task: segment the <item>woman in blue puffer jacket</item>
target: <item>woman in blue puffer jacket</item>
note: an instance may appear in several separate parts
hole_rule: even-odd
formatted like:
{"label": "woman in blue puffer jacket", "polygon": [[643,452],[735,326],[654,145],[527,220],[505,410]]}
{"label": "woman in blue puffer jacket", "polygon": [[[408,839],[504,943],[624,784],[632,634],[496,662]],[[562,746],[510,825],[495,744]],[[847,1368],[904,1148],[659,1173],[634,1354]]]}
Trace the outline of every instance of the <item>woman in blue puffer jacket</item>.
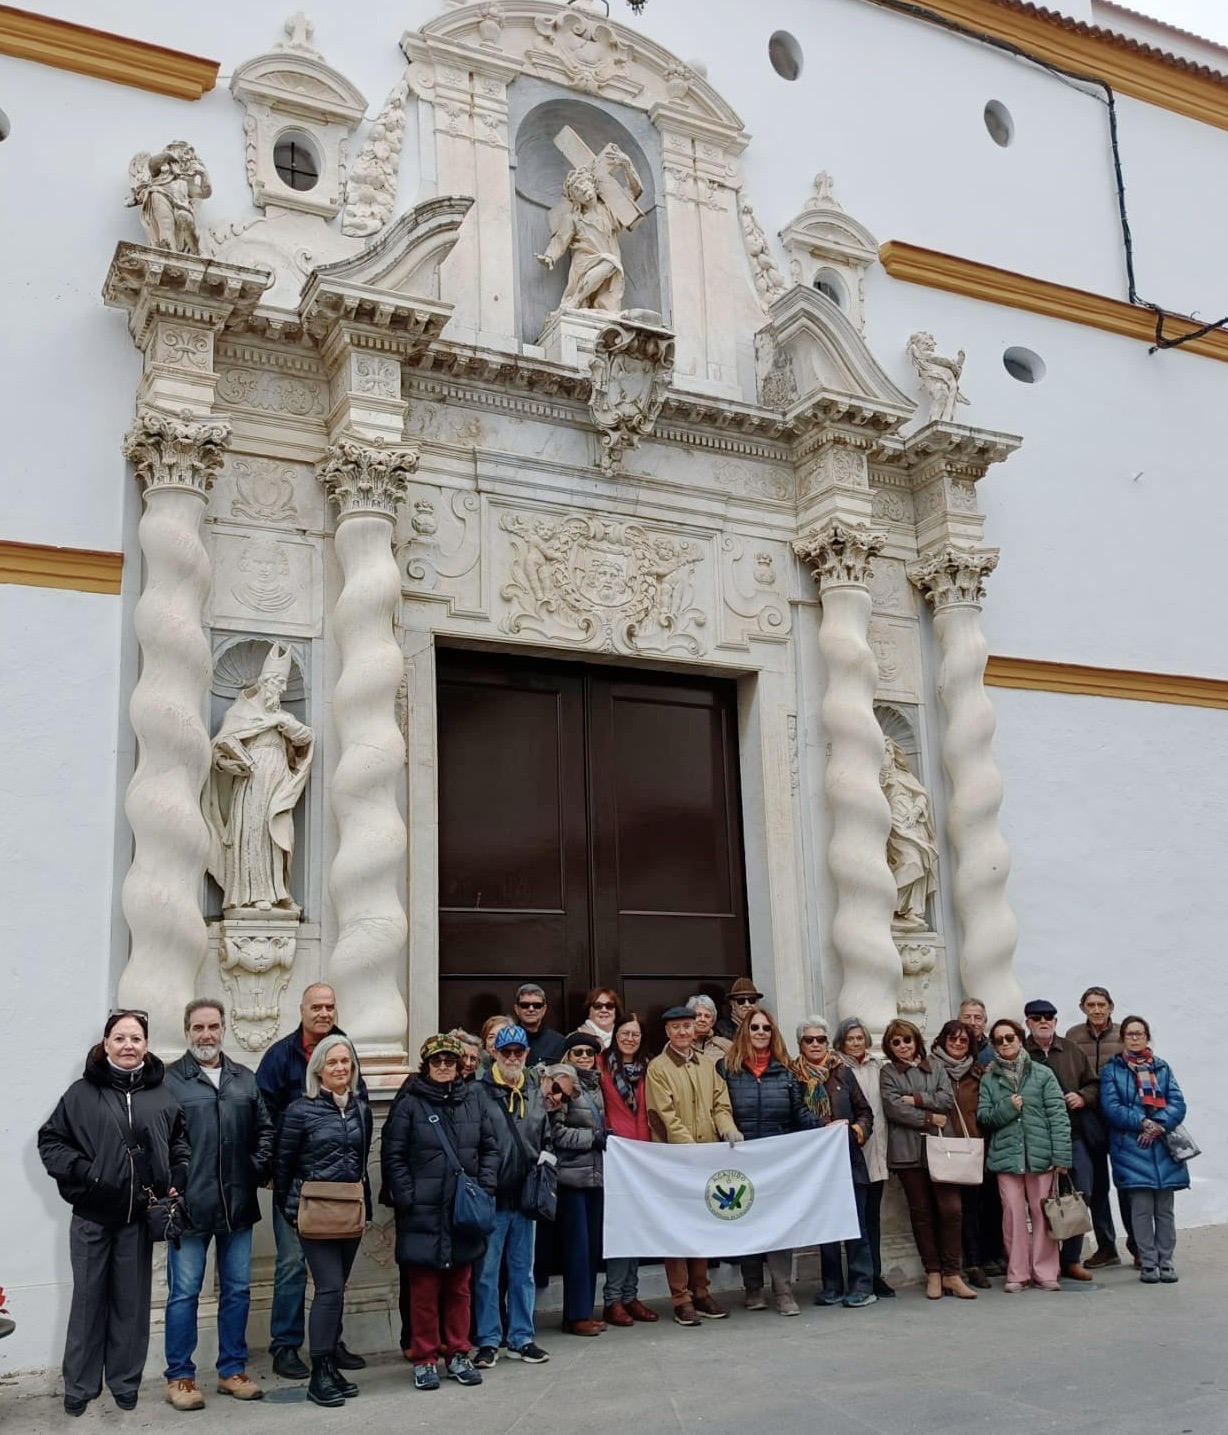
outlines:
{"label": "woman in blue puffer jacket", "polygon": [[1175,1283],[1178,1278],[1174,1263],[1175,1242],[1174,1191],[1191,1185],[1187,1168],[1170,1154],[1165,1137],[1185,1119],[1185,1099],[1169,1065],[1151,1052],[1149,1024],[1140,1016],[1128,1016],[1119,1024],[1124,1050],[1105,1064],[1100,1073],[1100,1107],[1110,1130],[1110,1154],[1114,1185],[1128,1197],[1132,1229],[1141,1261],[1141,1280],[1145,1283]]}
{"label": "woman in blue puffer jacket", "polygon": [[[728,1052],[717,1063],[717,1071],[727,1083],[734,1120],[741,1135],[749,1140],[815,1128],[817,1124],[807,1104],[781,1034],[771,1014],[761,1006],[752,1006],[742,1020]],[[767,1309],[763,1280],[765,1260],[778,1314],[789,1316],[801,1313],[792,1291],[792,1249],[743,1256],[741,1267],[747,1310]]]}

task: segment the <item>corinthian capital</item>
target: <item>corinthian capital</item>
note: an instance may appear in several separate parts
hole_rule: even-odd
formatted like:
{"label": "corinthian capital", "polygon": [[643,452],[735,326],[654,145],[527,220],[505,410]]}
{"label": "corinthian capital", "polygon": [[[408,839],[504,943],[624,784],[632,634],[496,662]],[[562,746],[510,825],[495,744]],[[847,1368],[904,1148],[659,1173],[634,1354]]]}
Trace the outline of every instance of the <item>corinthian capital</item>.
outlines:
{"label": "corinthian capital", "polygon": [[342,438],[328,449],[326,457],[318,469],[318,477],[328,496],[336,506],[339,519],[358,513],[377,514],[392,518],[407,494],[410,476],[416,471],[419,456],[417,450],[404,447],[386,448],[381,445],[364,443],[352,438]]}
{"label": "corinthian capital", "polygon": [[907,567],[908,577],[936,611],[959,606],[979,607],[984,594],[984,582],[997,566],[999,550],[966,548],[951,545],[921,558]]}
{"label": "corinthian capital", "polygon": [[228,420],[196,417],[187,408],[177,417],[150,409],[140,409],[123,439],[123,453],[132,464],[145,491],[168,488],[186,489],[205,497],[222,463],[224,452],[232,434]]}
{"label": "corinthian capital", "polygon": [[809,568],[821,590],[838,587],[864,587],[868,584],[872,560],[886,545],[886,535],[872,530],[866,524],[852,524],[833,519],[796,541],[793,546],[796,553]]}

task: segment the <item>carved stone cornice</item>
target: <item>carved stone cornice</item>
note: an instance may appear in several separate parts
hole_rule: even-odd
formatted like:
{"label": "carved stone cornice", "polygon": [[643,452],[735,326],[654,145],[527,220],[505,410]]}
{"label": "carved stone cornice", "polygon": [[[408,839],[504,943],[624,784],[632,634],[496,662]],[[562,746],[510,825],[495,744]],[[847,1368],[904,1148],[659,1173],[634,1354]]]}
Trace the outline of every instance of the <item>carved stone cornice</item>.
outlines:
{"label": "carved stone cornice", "polygon": [[868,525],[849,523],[835,519],[793,542],[794,551],[810,570],[821,591],[839,587],[867,587],[873,558],[882,551],[888,541],[886,535],[871,529]]}
{"label": "carved stone cornice", "polygon": [[979,607],[984,594],[984,582],[997,566],[1000,551],[995,548],[974,549],[950,545],[938,551],[925,555],[907,567],[908,577],[937,612],[956,607]]}
{"label": "carved stone cornice", "polygon": [[247,320],[274,279],[270,271],[220,263],[214,260],[125,242],[118,244],[102,289],[106,306],[128,311],[130,332],[137,347],[144,350],[157,319],[176,319],[207,327],[215,331]]}
{"label": "carved stone cornice", "polygon": [[193,492],[204,500],[223,462],[224,452],[231,435],[230,423],[224,419],[198,419],[186,408],[178,417],[145,408],[138,412],[123,440],[123,454],[132,464],[145,492],[163,489],[179,489]]}
{"label": "carved stone cornice", "polygon": [[317,471],[319,480],[329,498],[337,508],[339,522],[355,514],[372,514],[394,519],[398,508],[407,495],[410,478],[417,468],[420,453],[415,449],[404,447],[389,448],[379,445],[364,443],[352,438],[341,438],[329,447],[327,454]]}
{"label": "carved stone cornice", "polygon": [[914,477],[914,487],[922,487],[939,474],[976,481],[983,477],[991,465],[1002,461],[1021,446],[1022,439],[1016,435],[937,422],[927,424],[906,439],[902,455]]}

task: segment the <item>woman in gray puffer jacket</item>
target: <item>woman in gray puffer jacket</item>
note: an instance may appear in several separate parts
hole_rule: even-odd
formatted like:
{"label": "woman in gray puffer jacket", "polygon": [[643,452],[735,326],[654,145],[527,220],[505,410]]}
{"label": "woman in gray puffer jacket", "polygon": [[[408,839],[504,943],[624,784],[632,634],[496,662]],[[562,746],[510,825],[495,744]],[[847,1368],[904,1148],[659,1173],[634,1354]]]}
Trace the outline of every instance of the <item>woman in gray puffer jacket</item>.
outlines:
{"label": "woman in gray puffer jacket", "polygon": [[565,1066],[547,1068],[547,1089],[559,1097],[558,1109],[551,1112],[552,1144],[557,1157],[558,1201],[556,1222],[563,1269],[564,1307],[562,1330],[577,1336],[597,1336],[606,1328],[604,1322],[593,1317],[597,1272],[602,1250],[603,1204],[603,1156],[607,1135],[603,1100],[596,1060],[601,1048],[600,1040],[586,1032],[575,1032],[566,1038]]}
{"label": "woman in gray puffer jacket", "polygon": [[882,1043],[889,1059],[879,1075],[882,1103],[888,1127],[887,1166],[898,1175],[907,1201],[914,1238],[927,1278],[926,1297],[939,1300],[945,1292],[968,1300],[977,1296],[962,1279],[962,1204],[959,1186],[935,1182],[929,1176],[924,1139],[929,1134],[941,1134],[948,1126],[955,1097],[943,1066],[925,1055],[922,1033],[913,1023],[898,1018],[887,1025]]}

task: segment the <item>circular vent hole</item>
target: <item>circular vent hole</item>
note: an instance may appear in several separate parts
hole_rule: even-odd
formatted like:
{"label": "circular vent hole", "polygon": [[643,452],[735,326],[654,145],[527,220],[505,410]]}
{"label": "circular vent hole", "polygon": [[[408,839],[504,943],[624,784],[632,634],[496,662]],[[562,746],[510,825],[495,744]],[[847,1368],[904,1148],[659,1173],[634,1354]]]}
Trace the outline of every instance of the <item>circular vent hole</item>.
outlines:
{"label": "circular vent hole", "polygon": [[1014,122],[1009,110],[999,100],[991,100],[986,105],[983,112],[983,118],[986,129],[994,143],[1001,147],[1007,147],[1012,143],[1014,136]]}
{"label": "circular vent hole", "polygon": [[290,132],[279,137],[274,146],[274,166],[279,177],[288,188],[297,191],[309,191],[319,183],[320,167],[318,153],[314,144],[307,136],[297,132]]}
{"label": "circular vent hole", "polygon": [[7,139],[10,133],[11,129],[9,118],[4,111],[0,108],[0,141]]}
{"label": "circular vent hole", "polygon": [[777,75],[788,81],[796,81],[802,72],[803,58],[801,47],[795,37],[786,31],[777,31],[770,36],[768,47],[768,53],[770,62]]}
{"label": "circular vent hole", "polygon": [[1004,368],[1012,378],[1022,383],[1032,384],[1040,382],[1046,375],[1046,365],[1039,355],[1027,348],[1014,346],[1004,351],[1002,358]]}

